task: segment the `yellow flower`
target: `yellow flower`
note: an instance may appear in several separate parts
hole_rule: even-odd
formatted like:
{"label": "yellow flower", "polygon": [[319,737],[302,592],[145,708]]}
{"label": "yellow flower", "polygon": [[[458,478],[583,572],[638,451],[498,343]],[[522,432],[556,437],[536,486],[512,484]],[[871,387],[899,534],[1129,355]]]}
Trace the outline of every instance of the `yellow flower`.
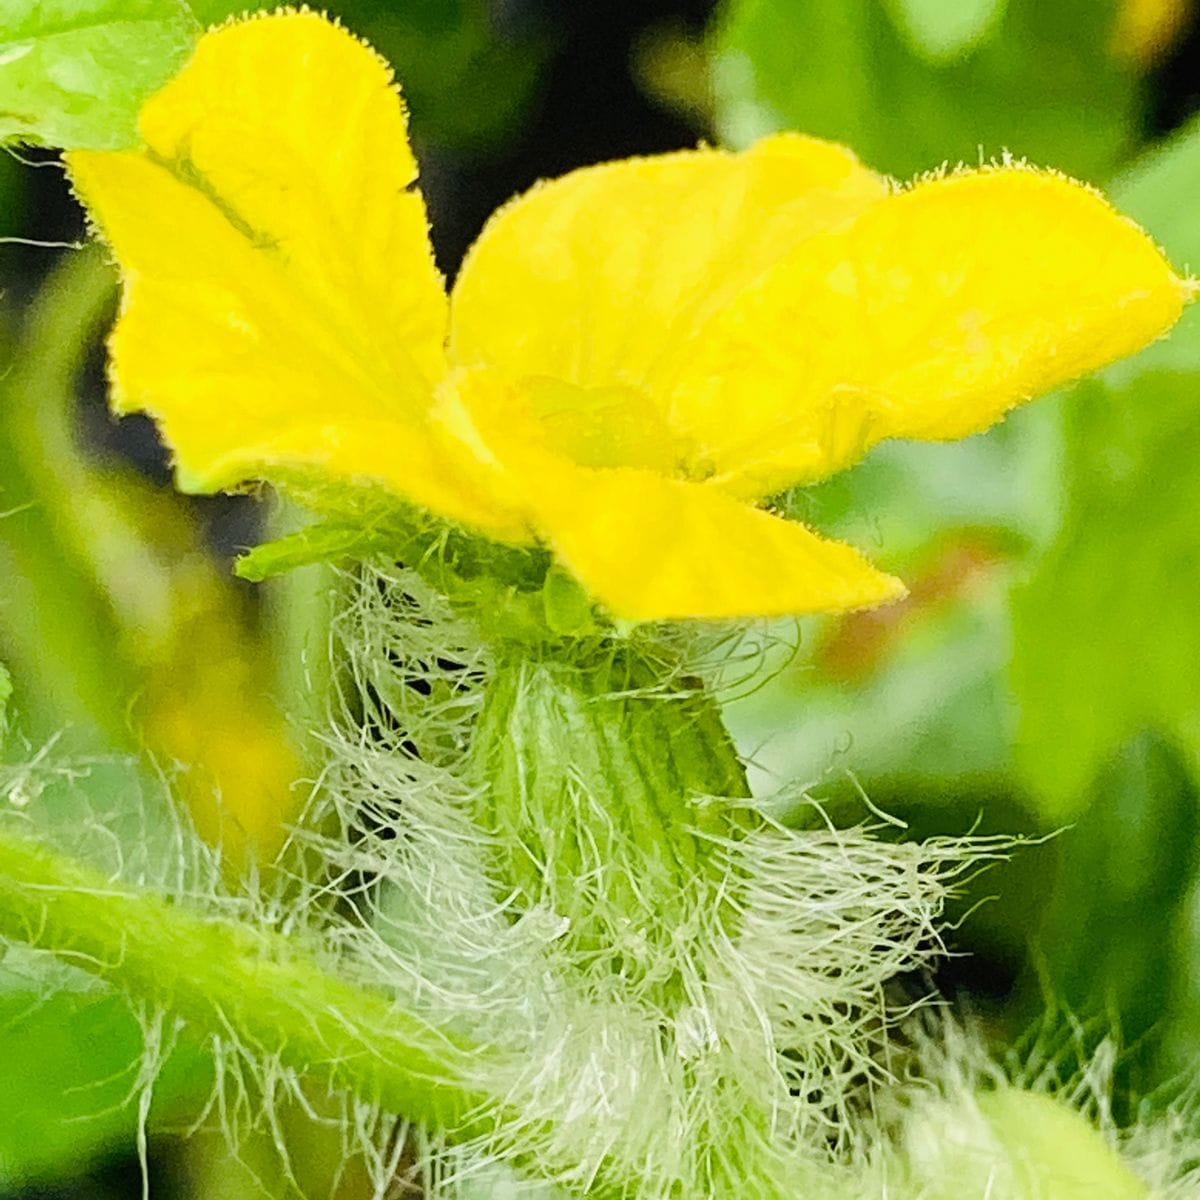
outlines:
{"label": "yellow flower", "polygon": [[1115,55],[1144,70],[1149,70],[1168,53],[1187,27],[1194,5],[1194,0],[1119,0],[1110,48]]}
{"label": "yellow flower", "polygon": [[758,507],[765,497],[841,469],[883,438],[955,439],[985,428],[1017,403],[1138,348],[1171,327],[1190,292],[1144,235],[1091,191],[1060,176],[1015,166],[951,174],[899,190],[838,146],[796,135],[771,136],[740,155],[708,148],[587,168],[534,188],[491,218],[448,297],[433,263],[403,109],[384,63],[346,32],[309,12],[236,22],[204,36],[186,69],[143,107],[138,151],[70,154],[70,174],[124,270],[124,304],[111,344],[116,407],[153,413],[175,453],[179,486],[201,492],[264,478],[311,494],[317,484],[382,491],[504,543],[543,543],[613,615],[633,619],[768,615],[873,606],[903,592],[852,549]]}

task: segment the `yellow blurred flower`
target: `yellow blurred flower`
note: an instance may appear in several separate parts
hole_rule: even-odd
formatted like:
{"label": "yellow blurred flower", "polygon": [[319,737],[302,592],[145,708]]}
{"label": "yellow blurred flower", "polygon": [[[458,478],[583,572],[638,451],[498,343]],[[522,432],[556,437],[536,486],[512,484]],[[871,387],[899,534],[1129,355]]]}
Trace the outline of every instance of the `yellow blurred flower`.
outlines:
{"label": "yellow blurred flower", "polygon": [[1120,0],[1117,8],[1111,43],[1112,50],[1115,55],[1143,69],[1149,69],[1165,56],[1179,38],[1191,18],[1195,0]]}
{"label": "yellow blurred flower", "polygon": [[231,597],[218,588],[217,571],[208,564],[186,564],[179,573],[181,585],[191,575],[196,585],[176,601],[170,638],[162,645],[141,647],[149,659],[144,689],[137,708],[147,749],[172,776],[178,794],[186,803],[197,831],[208,843],[221,849],[224,866],[235,876],[252,859],[269,863],[284,842],[288,822],[302,797],[303,761],[292,741],[284,715],[270,699],[263,647],[237,619]]}
{"label": "yellow blurred flower", "polygon": [[1138,348],[1171,327],[1190,292],[1144,235],[1091,191],[1060,176],[1015,165],[956,173],[902,190],[861,166],[845,148],[797,135],[771,136],[740,155],[708,148],[587,168],[534,188],[491,218],[448,297],[433,262],[405,117],[386,65],[345,31],[309,12],[235,22],[203,37],[189,66],[142,109],[140,150],[69,155],[70,174],[124,269],[124,305],[111,343],[116,407],[156,415],[175,454],[180,487],[201,492],[265,478],[311,495],[316,487],[380,490],[504,543],[543,543],[614,616],[635,619],[769,615],[874,606],[904,590],[851,549],[758,507],[765,496],[828,476],[884,438],[956,439],[989,426],[1015,404]]}

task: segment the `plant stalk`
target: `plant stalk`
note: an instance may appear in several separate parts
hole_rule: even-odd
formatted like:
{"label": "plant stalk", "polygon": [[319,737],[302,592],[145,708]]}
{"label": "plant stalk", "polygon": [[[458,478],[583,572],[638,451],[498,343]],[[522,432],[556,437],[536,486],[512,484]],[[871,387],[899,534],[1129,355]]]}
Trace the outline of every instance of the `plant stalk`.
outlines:
{"label": "plant stalk", "polygon": [[336,977],[312,956],[281,935],[224,918],[191,911],[162,894],[123,885],[7,831],[0,831],[0,937],[55,953],[138,1000],[162,1006],[201,1035],[234,1036],[255,1052],[458,1138],[485,1134],[505,1119],[502,1102],[475,1086],[482,1049],[450,1031],[437,1028],[385,996]]}

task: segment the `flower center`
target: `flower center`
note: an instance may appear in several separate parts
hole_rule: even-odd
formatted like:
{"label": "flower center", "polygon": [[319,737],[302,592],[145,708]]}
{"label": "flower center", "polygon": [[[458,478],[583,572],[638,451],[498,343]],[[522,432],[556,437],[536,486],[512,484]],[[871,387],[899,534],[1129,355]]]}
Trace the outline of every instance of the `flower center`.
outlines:
{"label": "flower center", "polygon": [[553,378],[535,377],[522,380],[522,391],[528,410],[548,448],[587,468],[631,467],[648,469],[664,474],[679,474],[684,448],[653,400],[638,389],[625,385],[584,387]]}

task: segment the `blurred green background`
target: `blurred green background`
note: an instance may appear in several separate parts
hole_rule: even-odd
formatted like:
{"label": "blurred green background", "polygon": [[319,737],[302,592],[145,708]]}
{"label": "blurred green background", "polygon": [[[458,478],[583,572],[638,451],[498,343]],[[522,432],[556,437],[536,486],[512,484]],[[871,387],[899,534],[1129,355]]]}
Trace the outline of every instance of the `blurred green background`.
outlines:
{"label": "blurred green background", "polygon": [[[782,500],[796,516],[859,545],[913,586],[909,601],[881,612],[762,629],[762,669],[728,684],[727,713],[762,794],[800,779],[842,819],[875,821],[862,796],[893,819],[880,836],[1009,832],[1029,843],[966,889],[938,985],[1005,1046],[1049,1040],[1066,1074],[1106,1034],[1118,1034],[1123,1094],[1163,1104],[1200,1060],[1200,316],[1193,311],[1170,339],[960,445],[879,447],[858,469]],[[1102,186],[1162,243],[1180,270],[1200,267],[1200,55],[1200,20],[1186,0],[682,0],[590,5],[550,0],[349,0],[328,6],[391,60],[407,96],[440,265],[450,274],[491,209],[536,180],[593,161],[714,141],[738,147],[775,128],[795,128],[847,142],[871,165],[905,180],[940,165],[1024,156]],[[252,590],[231,578],[230,558],[260,535],[268,509],[245,498],[201,501],[174,496],[153,428],[141,417],[114,423],[104,411],[102,335],[116,300],[102,255],[33,244],[79,241],[83,223],[51,150],[25,148],[0,161],[0,657],[11,669],[14,698],[0,780],[68,845],[107,863],[170,866],[164,791],[185,795],[203,832],[265,846],[299,800],[291,781],[305,773],[303,675],[328,599],[319,574],[305,573]],[[134,1089],[141,1031],[122,1005],[67,971],[51,999],[40,970],[12,951],[0,969],[0,1197],[139,1196]],[[149,1152],[155,1196],[204,1198],[292,1194],[252,1142],[237,1165],[214,1137],[177,1134],[198,1116],[211,1079],[203,1053],[185,1046],[172,1056],[155,1091]],[[339,1149],[305,1127],[293,1144],[296,1181],[310,1195],[328,1195]],[[5,72],[29,5],[0,0],[0,135],[15,133]],[[204,0],[190,6],[205,23],[242,7]],[[132,825],[126,799],[135,790],[145,801]],[[337,1194],[364,1195],[352,1170]]]}

